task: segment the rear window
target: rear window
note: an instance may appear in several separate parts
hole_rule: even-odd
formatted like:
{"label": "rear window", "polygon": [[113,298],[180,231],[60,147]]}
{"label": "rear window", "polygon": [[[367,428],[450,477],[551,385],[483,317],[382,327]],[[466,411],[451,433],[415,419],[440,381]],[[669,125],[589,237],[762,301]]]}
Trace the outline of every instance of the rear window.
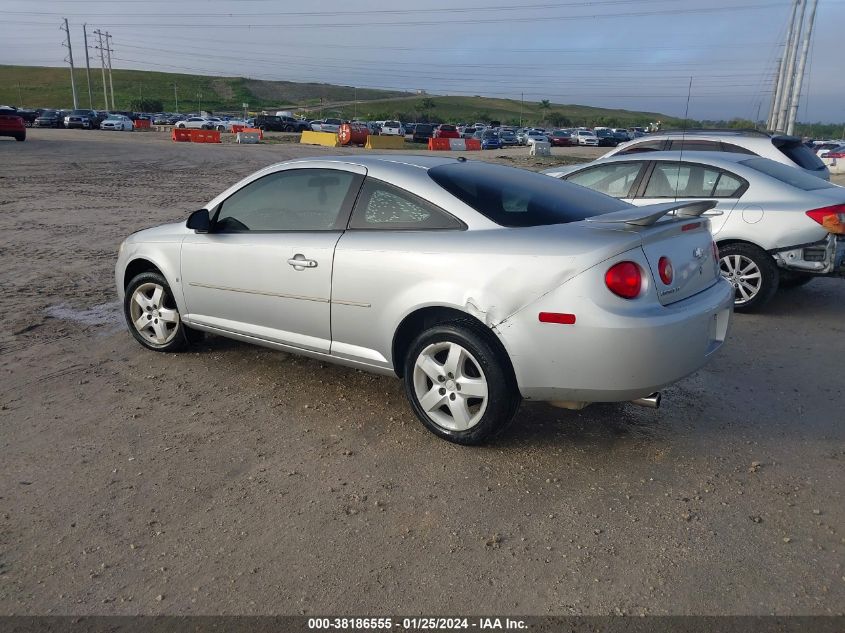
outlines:
{"label": "rear window", "polygon": [[804,169],[817,170],[823,170],[824,164],[816,154],[816,153],[799,141],[793,141],[779,142],[774,139],[774,143],[782,153],[795,163]]}
{"label": "rear window", "polygon": [[583,220],[589,217],[620,210],[629,207],[627,203],[580,186],[539,174],[505,166],[476,162],[458,162],[431,168],[428,173],[436,183],[469,206],[499,225],[509,227],[525,227],[561,224]]}
{"label": "rear window", "polygon": [[456,131],[456,127],[453,125],[448,125],[444,124],[440,126],[440,130],[443,131]]}
{"label": "rear window", "polygon": [[414,127],[416,132],[424,133],[428,133],[432,131],[433,130],[433,126],[432,125],[422,124],[418,124]]}
{"label": "rear window", "polygon": [[384,124],[384,127],[396,128],[400,127],[400,123],[396,121],[389,121]]}
{"label": "rear window", "polygon": [[767,159],[763,158],[751,158],[740,163],[792,186],[807,191],[829,188],[837,186],[822,179],[790,166]]}
{"label": "rear window", "polygon": [[327,124],[336,125],[341,125],[342,121],[340,119],[330,118],[325,120]]}

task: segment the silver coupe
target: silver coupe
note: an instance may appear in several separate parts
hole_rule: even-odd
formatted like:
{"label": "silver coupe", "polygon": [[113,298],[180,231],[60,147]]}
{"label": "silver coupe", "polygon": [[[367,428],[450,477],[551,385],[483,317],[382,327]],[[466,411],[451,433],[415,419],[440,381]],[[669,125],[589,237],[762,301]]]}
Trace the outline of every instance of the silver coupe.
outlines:
{"label": "silver coupe", "polygon": [[120,245],[115,280],[130,332],[147,349],[169,352],[183,350],[204,331],[401,378],[413,410],[426,427],[440,437],[460,444],[479,444],[503,427],[514,415],[522,398],[578,409],[592,402],[630,401],[656,407],[660,389],[699,369],[725,340],[732,312],[732,287],[720,277],[708,220],[701,216],[713,202],[672,202],[640,208],[588,189],[524,170],[458,158],[410,156],[348,156],[295,160],[270,166],[235,184],[184,221],[136,232]]}

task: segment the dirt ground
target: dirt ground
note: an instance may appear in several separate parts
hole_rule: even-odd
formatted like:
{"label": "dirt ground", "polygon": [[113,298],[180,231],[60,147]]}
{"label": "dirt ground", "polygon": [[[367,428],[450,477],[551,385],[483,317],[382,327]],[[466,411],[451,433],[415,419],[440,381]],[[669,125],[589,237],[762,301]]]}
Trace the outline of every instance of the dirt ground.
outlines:
{"label": "dirt ground", "polygon": [[[843,357],[845,353],[845,280],[822,280],[778,295],[764,315],[737,315],[727,345],[706,368],[666,390],[660,411],[610,404],[570,413],[539,404],[524,405],[506,433],[488,447],[460,449],[425,432],[406,404],[399,381],[212,337],[190,354],[168,355],[144,351],[125,330],[115,298],[113,267],[118,244],[129,232],[186,216],[243,175],[282,159],[341,151],[285,143],[256,146],[175,144],[162,135],[31,129],[26,143],[0,142],[0,614],[670,614],[841,614],[845,600]],[[532,168],[555,162],[528,160],[524,147],[482,155]],[[598,151],[556,150],[556,156],[589,158]]]}

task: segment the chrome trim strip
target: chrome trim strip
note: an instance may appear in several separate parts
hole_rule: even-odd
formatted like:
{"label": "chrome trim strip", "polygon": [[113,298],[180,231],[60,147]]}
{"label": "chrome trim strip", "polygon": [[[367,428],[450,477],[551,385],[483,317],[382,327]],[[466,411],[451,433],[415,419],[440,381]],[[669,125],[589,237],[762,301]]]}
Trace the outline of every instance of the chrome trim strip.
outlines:
{"label": "chrome trim strip", "polygon": [[244,293],[276,297],[327,303],[331,300],[324,298],[302,296],[289,294],[268,292],[264,291],[243,289],[205,284],[197,282],[189,282],[189,286]]}
{"label": "chrome trim strip", "polygon": [[322,298],[296,295],[255,290],[244,289],[207,284],[196,282],[187,282],[191,286],[227,291],[244,293],[275,297],[336,304],[357,307],[370,308],[372,304],[345,300],[333,300]]}

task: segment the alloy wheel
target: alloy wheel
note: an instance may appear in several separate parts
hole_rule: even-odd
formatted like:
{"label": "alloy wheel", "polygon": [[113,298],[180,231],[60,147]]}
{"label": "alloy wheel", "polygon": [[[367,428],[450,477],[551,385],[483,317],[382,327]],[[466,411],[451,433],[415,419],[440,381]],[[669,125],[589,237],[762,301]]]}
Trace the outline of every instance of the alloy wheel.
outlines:
{"label": "alloy wheel", "polygon": [[139,285],[133,292],[130,305],[130,314],[133,325],[138,333],[152,345],[163,346],[170,342],[177,334],[180,320],[178,310],[174,307],[169,307],[164,304],[167,294],[164,287],[155,283],[150,282]]}
{"label": "alloy wheel", "polygon": [[751,259],[745,256],[737,254],[732,254],[720,258],[720,269],[722,276],[733,285],[736,293],[735,300],[735,305],[742,305],[752,300],[760,291],[763,280],[761,271],[757,264]]}
{"label": "alloy wheel", "polygon": [[488,383],[479,363],[469,351],[457,343],[445,341],[429,345],[421,351],[415,363],[413,380],[415,394],[420,406],[434,423],[443,428],[452,431],[464,431],[476,426],[486,411],[488,400]]}

